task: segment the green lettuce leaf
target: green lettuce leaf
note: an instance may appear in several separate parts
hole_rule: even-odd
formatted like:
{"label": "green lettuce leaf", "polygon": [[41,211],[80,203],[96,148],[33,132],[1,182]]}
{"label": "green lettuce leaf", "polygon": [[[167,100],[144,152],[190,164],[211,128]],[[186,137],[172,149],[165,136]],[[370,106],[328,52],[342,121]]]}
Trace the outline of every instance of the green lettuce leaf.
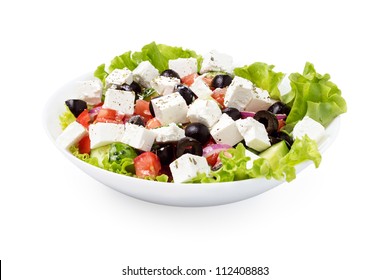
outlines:
{"label": "green lettuce leaf", "polygon": [[105,70],[105,64],[102,64],[98,66],[94,73],[94,76],[102,81],[104,87],[105,83],[105,79],[108,75],[108,74]]}
{"label": "green lettuce leaf", "polygon": [[[154,42],[146,45],[140,50],[142,51],[134,52],[129,51],[122,54],[113,58],[108,68],[109,72],[111,72],[115,69],[120,69],[127,68],[133,70],[143,61],[149,60],[154,67],[155,67],[161,72],[168,69],[168,61],[172,59],[183,58],[188,58],[193,57],[197,59],[198,63],[198,68],[200,68],[202,57],[192,50],[186,49],[181,48],[183,47],[175,47],[162,44],[157,44]],[[105,65],[103,64],[96,69],[94,76],[100,79],[104,83],[105,79],[108,74],[105,70]]]}
{"label": "green lettuce leaf", "polygon": [[60,124],[60,125],[63,131],[69,124],[70,124],[76,120],[75,116],[73,114],[69,109],[68,106],[65,105],[65,111],[59,116]]}
{"label": "green lettuce leaf", "polygon": [[[339,115],[347,111],[347,106],[345,101],[341,95],[341,90],[331,81],[329,73],[324,75],[318,74],[311,63],[307,62],[304,69],[303,74],[295,73],[291,74],[289,77],[291,81],[292,93],[287,97],[293,100],[289,104],[291,107],[291,111],[286,121],[290,128],[290,129],[300,120],[306,115],[319,122],[325,127],[335,118]],[[292,99],[291,94],[295,97]]]}
{"label": "green lettuce leaf", "polygon": [[274,178],[278,178],[285,177],[287,182],[289,182],[296,178],[295,166],[307,160],[313,161],[316,168],[318,168],[320,164],[322,157],[318,149],[317,142],[311,139],[306,135],[300,139],[296,139],[291,147],[290,151],[280,160],[278,167],[274,172]]}
{"label": "green lettuce leaf", "polygon": [[271,98],[276,99],[280,99],[280,93],[278,88],[278,84],[280,83],[283,78],[285,74],[281,72],[276,72],[272,70],[274,67],[273,65],[269,65],[265,63],[260,62],[256,62],[247,66],[235,68],[234,70],[234,74],[241,77],[249,80],[253,83],[258,87],[269,92]]}

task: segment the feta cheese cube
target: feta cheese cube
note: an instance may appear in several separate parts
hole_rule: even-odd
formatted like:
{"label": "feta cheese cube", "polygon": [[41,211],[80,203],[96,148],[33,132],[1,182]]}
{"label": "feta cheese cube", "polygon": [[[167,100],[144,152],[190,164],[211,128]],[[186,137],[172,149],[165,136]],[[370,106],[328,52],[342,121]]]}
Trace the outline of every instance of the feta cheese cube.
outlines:
{"label": "feta cheese cube", "polygon": [[253,97],[253,90],[254,86],[250,81],[241,77],[235,76],[231,83],[228,87],[226,93],[224,101],[224,105],[227,107],[232,107],[237,109],[242,112],[249,104]]}
{"label": "feta cheese cube", "polygon": [[100,122],[102,123],[91,124],[89,127],[89,135],[91,142],[91,149],[97,148],[103,146],[110,144],[114,142],[119,142],[122,138],[124,131],[124,125],[122,124],[108,123],[104,123]]}
{"label": "feta cheese cube", "polygon": [[318,122],[307,116],[305,116],[302,120],[296,123],[292,132],[293,137],[294,141],[296,139],[302,138],[305,135],[314,140],[318,143],[322,138],[325,134],[325,129],[323,125]]}
{"label": "feta cheese cube", "polygon": [[210,133],[216,142],[216,143],[220,143],[227,144],[231,146],[233,146],[243,140],[243,136],[239,132],[234,120],[231,117],[224,113],[220,118],[217,123],[213,125],[212,130],[211,128]]}
{"label": "feta cheese cube", "polygon": [[118,90],[110,88],[106,91],[104,103],[102,107],[112,109],[123,113],[127,115],[132,115],[134,112],[135,93],[131,91],[126,91]]}
{"label": "feta cheese cube", "polygon": [[205,99],[211,98],[210,97],[213,92],[209,87],[204,81],[202,76],[200,76],[196,78],[190,88],[198,98]]}
{"label": "feta cheese cube", "polygon": [[151,130],[155,133],[156,137],[155,141],[160,143],[176,141],[180,140],[180,139],[185,137],[185,130],[179,127],[174,123],[170,123],[169,125]]}
{"label": "feta cheese cube", "polygon": [[213,50],[203,56],[203,61],[202,63],[200,72],[201,74],[212,71],[222,71],[226,72],[231,73],[233,69],[233,60],[231,56],[226,54],[220,53],[215,50]]}
{"label": "feta cheese cube", "polygon": [[142,126],[137,125],[129,123],[126,123],[125,128],[125,130],[123,136],[120,141],[131,146],[131,147],[144,151],[150,151],[154,142],[156,135],[152,131],[147,129]]}
{"label": "feta cheese cube", "polygon": [[142,61],[133,71],[133,77],[136,82],[140,84],[146,88],[150,88],[150,82],[159,75],[159,71],[148,61]]}
{"label": "feta cheese cube", "polygon": [[106,82],[108,86],[113,85],[119,85],[128,84],[130,85],[133,81],[133,74],[129,69],[125,68],[121,69],[114,69],[106,78]]}
{"label": "feta cheese cube", "polygon": [[190,122],[198,122],[203,124],[210,128],[218,121],[222,114],[221,110],[217,102],[213,100],[197,99],[191,104],[190,104],[187,115],[188,119],[189,117]]}
{"label": "feta cheese cube", "polygon": [[87,130],[85,129],[83,125],[79,124],[76,120],[66,127],[58,137],[56,140],[57,145],[65,149],[70,149],[68,148],[72,146],[79,142],[82,138],[88,134]]}
{"label": "feta cheese cube", "polygon": [[260,152],[266,149],[271,146],[270,140],[269,140],[267,131],[264,125],[253,118],[250,117],[245,119],[240,119],[235,122],[239,131],[244,138],[246,145],[251,148],[255,150]]}
{"label": "feta cheese cube", "polygon": [[168,61],[168,68],[172,70],[179,74],[180,78],[184,77],[197,72],[197,60],[194,58],[179,58],[177,59]]}
{"label": "feta cheese cube", "polygon": [[79,99],[86,101],[88,105],[95,105],[101,102],[101,99],[103,90],[103,86],[100,80],[98,79],[94,79],[92,80],[82,81],[76,90]]}
{"label": "feta cheese cube", "polygon": [[206,159],[205,157],[189,154],[188,153],[181,156],[169,165],[173,178],[174,183],[183,183],[188,181],[196,177],[200,173],[205,173],[208,175],[211,171]]}
{"label": "feta cheese cube", "polygon": [[288,93],[292,90],[290,80],[288,76],[290,75],[285,75],[284,77],[278,86],[279,91],[281,96],[282,96]]}
{"label": "feta cheese cube", "polygon": [[167,125],[171,123],[183,123],[187,122],[187,115],[188,107],[183,97],[177,92],[162,96],[161,97],[152,99],[151,101],[155,115],[155,117],[159,120],[162,125]]}
{"label": "feta cheese cube", "polygon": [[256,87],[252,92],[252,98],[251,100],[245,108],[245,111],[256,112],[262,110],[267,110],[274,102],[275,101],[270,98],[268,91],[264,90],[261,89]]}
{"label": "feta cheese cube", "polygon": [[173,77],[159,76],[155,78],[150,82],[150,86],[156,90],[160,95],[165,95],[173,93],[175,91],[175,87],[181,83],[180,79],[175,78]]}

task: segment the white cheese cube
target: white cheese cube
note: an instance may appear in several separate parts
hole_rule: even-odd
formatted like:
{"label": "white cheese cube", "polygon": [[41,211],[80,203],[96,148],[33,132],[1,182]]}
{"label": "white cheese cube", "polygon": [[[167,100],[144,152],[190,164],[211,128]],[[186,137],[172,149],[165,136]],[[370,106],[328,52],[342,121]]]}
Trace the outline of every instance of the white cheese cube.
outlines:
{"label": "white cheese cube", "polygon": [[224,105],[227,107],[232,107],[237,109],[242,112],[249,104],[253,97],[253,90],[254,86],[250,81],[241,77],[235,76],[231,83],[228,87],[226,93],[224,101]]}
{"label": "white cheese cube", "polygon": [[89,127],[89,135],[91,142],[91,149],[97,148],[103,146],[110,144],[114,142],[119,142],[122,138],[124,131],[124,124],[106,123],[104,123],[100,122],[102,123],[91,124]]}
{"label": "white cheese cube", "polygon": [[214,125],[210,131],[210,133],[215,141],[220,144],[227,144],[231,146],[233,146],[243,140],[243,136],[239,132],[234,120],[229,116],[226,114],[222,114],[218,122]]}
{"label": "white cheese cube", "polygon": [[221,110],[217,102],[213,100],[197,99],[196,99],[189,107],[187,116],[189,119],[191,123],[198,122],[203,124],[210,128],[218,121],[222,114]]}
{"label": "white cheese cube", "polygon": [[165,95],[173,93],[175,90],[175,86],[180,84],[181,83],[180,79],[175,78],[173,77],[159,76],[155,78],[150,82],[150,86],[156,90],[160,95]]}
{"label": "white cheese cube", "polygon": [[290,75],[285,75],[284,77],[278,86],[279,91],[281,96],[282,96],[288,93],[292,90],[290,80],[288,76]]}
{"label": "white cheese cube", "polygon": [[135,93],[131,91],[126,91],[118,90],[110,88],[106,91],[104,103],[102,107],[112,109],[123,113],[127,115],[132,115],[134,112]]}
{"label": "white cheese cube", "polygon": [[202,63],[200,72],[201,74],[212,71],[222,71],[226,72],[231,73],[233,69],[233,60],[231,56],[226,54],[220,53],[215,50],[213,50],[203,56],[203,61]]}
{"label": "white cheese cube", "polygon": [[211,98],[210,97],[213,92],[209,87],[204,81],[202,76],[200,76],[196,78],[190,88],[198,98],[205,99]]}
{"label": "white cheese cube", "polygon": [[180,78],[184,77],[197,72],[197,60],[194,58],[179,58],[177,59],[168,61],[168,68],[172,70],[179,74]]}
{"label": "white cheese cube", "polygon": [[246,164],[246,168],[249,169],[253,167],[253,163],[256,159],[260,158],[259,156],[252,152],[246,149],[245,152],[245,156],[250,158],[250,159]]}
{"label": "white cheese cube", "polygon": [[310,138],[318,142],[319,142],[324,135],[325,133],[325,128],[318,122],[307,116],[305,116],[302,120],[296,123],[292,132],[293,137],[294,141],[296,139],[302,138],[305,134],[306,135]]}
{"label": "white cheese cube", "polygon": [[187,115],[188,107],[183,97],[177,92],[162,96],[161,97],[152,99],[151,101],[155,115],[155,117],[159,120],[162,125],[167,125],[171,123],[183,123],[187,122]]}
{"label": "white cheese cube", "polygon": [[76,90],[78,98],[87,102],[87,104],[91,105],[95,105],[101,102],[102,94],[103,90],[103,86],[100,80],[98,79],[94,79],[92,80],[82,81]]}
{"label": "white cheese cube", "polygon": [[133,74],[129,69],[125,68],[121,69],[114,69],[106,78],[106,82],[108,86],[113,85],[119,85],[128,84],[130,85],[133,81]]}
{"label": "white cheese cube", "polygon": [[148,61],[142,61],[133,71],[133,77],[135,81],[143,86],[143,87],[148,88],[150,87],[150,82],[159,75],[159,71]]}
{"label": "white cheese cube", "polygon": [[240,119],[235,122],[239,131],[244,138],[246,145],[251,148],[259,152],[264,150],[271,146],[270,140],[269,140],[267,131],[264,125],[251,117],[244,119]]}
{"label": "white cheese cube", "polygon": [[245,111],[256,112],[262,110],[267,110],[274,102],[270,97],[268,91],[264,90],[261,89],[256,87],[252,92],[252,98],[251,100],[245,108]]}
{"label": "white cheese cube", "polygon": [[168,142],[177,141],[185,137],[185,130],[179,127],[174,123],[170,123],[169,125],[151,130],[155,133],[156,137],[155,141],[161,143]]}
{"label": "white cheese cube", "polygon": [[208,175],[210,172],[210,168],[205,157],[189,154],[188,153],[181,156],[169,165],[173,178],[174,183],[183,183],[188,181],[196,177],[200,173],[205,173]]}
{"label": "white cheese cube", "polygon": [[120,141],[136,149],[138,149],[144,151],[150,151],[154,142],[156,135],[152,131],[147,129],[142,126],[137,125],[128,123],[126,123],[125,128],[125,130],[122,138]]}
{"label": "white cheese cube", "polygon": [[72,146],[79,142],[82,138],[88,134],[87,130],[85,129],[83,125],[82,125],[76,121],[74,121],[66,127],[64,131],[60,134],[56,140],[57,145],[65,149],[70,149],[68,148]]}

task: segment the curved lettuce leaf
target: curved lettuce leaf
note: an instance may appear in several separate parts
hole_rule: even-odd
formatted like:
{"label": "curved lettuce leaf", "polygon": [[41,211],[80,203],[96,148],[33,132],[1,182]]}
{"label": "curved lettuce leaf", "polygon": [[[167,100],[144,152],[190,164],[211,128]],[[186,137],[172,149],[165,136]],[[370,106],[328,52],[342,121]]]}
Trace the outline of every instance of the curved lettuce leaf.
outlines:
{"label": "curved lettuce leaf", "polygon": [[69,124],[70,124],[76,120],[75,116],[73,114],[69,109],[68,106],[65,105],[65,111],[59,116],[60,124],[60,125],[63,131]]}
{"label": "curved lettuce leaf", "polygon": [[280,99],[280,93],[278,87],[279,84],[283,78],[285,74],[281,72],[277,72],[273,71],[274,65],[269,65],[265,63],[259,62],[254,63],[243,67],[239,67],[234,69],[234,74],[241,77],[249,80],[253,83],[258,87],[269,92],[271,98],[276,99]]}
{"label": "curved lettuce leaf", "polygon": [[304,69],[303,74],[295,73],[291,74],[289,77],[291,81],[292,93],[287,98],[292,100],[289,104],[291,107],[291,111],[286,121],[287,125],[290,125],[290,129],[294,125],[306,115],[319,122],[325,127],[335,118],[339,115],[347,111],[347,106],[345,101],[341,95],[341,91],[334,83],[330,81],[330,75],[328,74],[322,75],[317,73],[313,64],[307,62]]}

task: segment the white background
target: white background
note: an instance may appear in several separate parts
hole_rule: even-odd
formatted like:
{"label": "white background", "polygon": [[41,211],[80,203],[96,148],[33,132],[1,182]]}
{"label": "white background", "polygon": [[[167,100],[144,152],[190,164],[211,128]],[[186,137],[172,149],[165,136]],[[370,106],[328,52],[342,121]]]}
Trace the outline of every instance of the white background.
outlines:
{"label": "white background", "polygon": [[[389,153],[389,29],[390,23],[386,1],[258,1],[255,7],[253,1],[155,1],[38,1],[3,1],[0,12],[1,135],[0,172],[0,255],[3,279],[152,279],[148,277],[133,278],[121,276],[121,269],[127,266],[202,268],[213,269],[217,266],[269,266],[271,273],[266,279],[390,279],[389,216],[390,212]],[[202,208],[181,208],[156,205],[136,200],[113,191],[84,174],[64,158],[47,138],[42,126],[42,110],[47,99],[59,86],[128,50],[135,50],[152,41],[191,48],[201,52],[214,48],[243,59],[251,58],[273,64],[283,71],[302,71],[305,61],[311,61],[320,73],[330,73],[334,82],[341,88],[348,103],[348,113],[342,117],[341,130],[335,143],[324,155],[319,170],[312,167],[299,174],[296,180],[254,198],[225,206]],[[256,279],[250,277],[210,275],[188,279]]]}

